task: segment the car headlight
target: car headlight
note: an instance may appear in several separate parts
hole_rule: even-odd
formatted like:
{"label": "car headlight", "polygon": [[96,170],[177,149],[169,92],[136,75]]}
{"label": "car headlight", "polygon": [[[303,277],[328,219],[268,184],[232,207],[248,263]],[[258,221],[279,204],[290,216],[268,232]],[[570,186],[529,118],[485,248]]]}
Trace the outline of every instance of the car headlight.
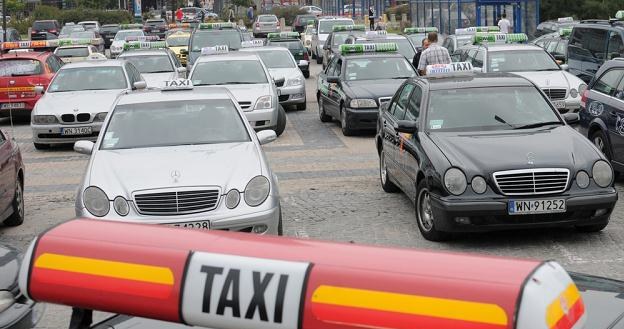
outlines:
{"label": "car headlight", "polygon": [[585,83],[581,83],[578,88],[578,90],[579,94],[583,94],[586,89],[587,89],[587,85]]}
{"label": "car headlight", "polygon": [[106,112],[101,112],[96,115],[94,121],[97,122],[103,122],[105,119],[108,113]]}
{"label": "car headlight", "polygon": [[258,98],[254,107],[255,110],[270,109],[272,108],[272,97],[269,95],[265,95],[267,96],[262,96]]}
{"label": "car headlight", "polygon": [[254,207],[259,205],[263,203],[269,195],[270,187],[269,181],[266,177],[262,176],[256,176],[248,183],[245,189],[244,196],[245,202],[250,206]]}
{"label": "car headlight", "polygon": [[578,97],[579,93],[576,89],[572,88],[570,91],[570,95],[573,99],[574,98]]}
{"label": "car headlight", "polygon": [[298,78],[288,80],[287,86],[299,86],[304,84],[303,79],[300,77],[296,77]]}
{"label": "car headlight", "polygon": [[110,203],[108,198],[104,191],[99,188],[94,186],[89,186],[91,187],[86,188],[83,194],[83,202],[86,208],[89,212],[95,216],[102,217],[109,213],[110,207]]}
{"label": "car headlight", "polygon": [[370,108],[377,107],[377,103],[372,99],[352,99],[350,103],[350,107],[353,108]]}
{"label": "car headlight", "polygon": [[576,184],[581,188],[586,188],[589,186],[590,180],[589,175],[584,171],[579,171],[576,176]]}
{"label": "car headlight", "polygon": [[474,192],[478,194],[484,194],[487,188],[487,184],[484,178],[480,176],[476,176],[472,179],[471,186]]}
{"label": "car headlight", "polygon": [[15,303],[15,298],[11,292],[3,290],[4,291],[0,291],[0,313],[7,309],[12,305]]}
{"label": "car headlight", "polygon": [[230,209],[237,207],[240,201],[240,193],[237,189],[232,189],[226,194],[225,201],[226,207]]}
{"label": "car headlight", "polygon": [[465,192],[467,186],[467,182],[465,174],[461,170],[457,168],[451,168],[447,170],[444,176],[444,183],[447,190],[452,194],[456,195],[460,195]]}
{"label": "car headlight", "polygon": [[593,166],[592,170],[592,174],[593,178],[597,185],[601,187],[606,187],[610,185],[613,179],[613,172],[611,166],[607,162],[603,160],[598,160]]}
{"label": "car headlight", "polygon": [[57,118],[53,115],[34,115],[32,121],[35,124],[51,124],[58,123],[58,122]]}
{"label": "car headlight", "polygon": [[114,199],[113,204],[113,206],[115,210],[119,215],[124,216],[128,215],[130,209],[129,206],[128,201],[124,198],[120,196],[118,196]]}

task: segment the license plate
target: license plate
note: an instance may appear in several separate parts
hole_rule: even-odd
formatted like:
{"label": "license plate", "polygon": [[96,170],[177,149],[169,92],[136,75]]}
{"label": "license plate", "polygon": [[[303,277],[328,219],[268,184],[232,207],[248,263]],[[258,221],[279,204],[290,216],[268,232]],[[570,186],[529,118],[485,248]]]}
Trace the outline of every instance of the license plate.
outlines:
{"label": "license plate", "polygon": [[545,199],[543,200],[512,200],[508,201],[508,213],[511,215],[535,214],[554,213],[559,213],[566,212],[566,203],[564,199]]}
{"label": "license plate", "polygon": [[1,109],[21,109],[25,108],[25,103],[4,103],[1,105]]}
{"label": "license plate", "polygon": [[196,221],[194,222],[176,223],[172,224],[168,224],[168,225],[176,227],[190,228],[193,229],[202,229],[209,230],[210,228],[210,222],[208,221]]}
{"label": "license plate", "polygon": [[72,127],[68,128],[61,128],[61,135],[88,135],[92,134],[92,127]]}
{"label": "license plate", "polygon": [[565,100],[554,100],[556,101],[552,101],[553,105],[558,109],[565,109],[566,107],[566,105]]}

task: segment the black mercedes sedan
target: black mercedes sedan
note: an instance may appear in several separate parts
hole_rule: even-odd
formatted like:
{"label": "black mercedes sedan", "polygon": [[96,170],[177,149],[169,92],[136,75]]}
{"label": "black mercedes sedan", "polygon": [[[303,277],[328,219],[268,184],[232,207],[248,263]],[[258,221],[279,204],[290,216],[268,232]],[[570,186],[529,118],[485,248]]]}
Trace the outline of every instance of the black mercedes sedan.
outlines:
{"label": "black mercedes sedan", "polygon": [[[428,74],[427,77],[412,78],[403,83],[390,102],[380,109],[377,125],[376,145],[379,156],[381,185],[386,192],[401,190],[415,203],[415,217],[420,231],[427,240],[440,241],[451,237],[451,232],[467,232],[536,227],[573,226],[584,232],[597,232],[606,227],[618,197],[613,185],[614,176],[611,165],[601,152],[588,140],[567,124],[578,121],[578,115],[572,113],[560,115],[543,92],[531,82],[519,76],[507,74],[472,74],[459,76],[451,74]],[[430,72],[445,72],[443,67]]]}
{"label": "black mercedes sedan", "polygon": [[18,275],[21,263],[21,254],[12,247],[6,246],[0,244],[0,329],[22,329],[33,328],[42,316],[43,312],[43,304],[37,304],[32,301],[27,299],[20,291],[18,284]]}

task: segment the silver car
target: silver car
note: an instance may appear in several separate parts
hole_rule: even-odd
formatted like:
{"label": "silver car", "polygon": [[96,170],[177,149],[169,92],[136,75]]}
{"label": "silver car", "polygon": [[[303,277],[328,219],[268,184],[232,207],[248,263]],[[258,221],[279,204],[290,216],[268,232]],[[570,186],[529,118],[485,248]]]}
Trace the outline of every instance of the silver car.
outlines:
{"label": "silver car", "polygon": [[275,140],[276,134],[271,129],[255,133],[233,95],[224,88],[167,91],[156,89],[124,93],[115,102],[105,123],[102,133],[96,142],[82,141],[75,144],[74,148],[77,152],[91,155],[82,184],[76,199],[76,216],[81,217],[138,223],[161,224],[200,229],[211,229],[273,234],[282,234],[281,213],[277,180],[268,164],[261,145]]}
{"label": "silver car", "polygon": [[[281,94],[278,96],[279,102],[283,106],[295,106],[297,110],[306,110],[306,100],[305,79],[298,65],[303,64],[296,62],[291,52],[287,48],[281,47],[260,47],[258,48],[244,48],[239,51],[244,52],[255,52],[261,59],[268,69],[270,74],[275,81],[284,78],[283,86],[279,88]],[[308,62],[302,60],[301,62]]]}
{"label": "silver car", "polygon": [[31,115],[31,125],[35,149],[47,149],[53,144],[60,144],[73,143],[79,140],[96,140],[107,113],[117,97],[122,91],[144,88],[145,84],[136,68],[132,64],[118,60],[108,60],[104,59],[90,59],[77,63],[66,64],[59,70],[49,85],[47,90],[36,104]]}
{"label": "silver car", "polygon": [[131,37],[137,37],[135,38],[145,37],[145,32],[141,29],[131,29],[127,30],[121,30],[117,32],[111,44],[110,49],[110,57],[115,58],[123,52],[126,42],[126,38]]}
{"label": "silver car", "polygon": [[314,32],[311,43],[312,57],[316,58],[317,64],[323,64],[323,47],[329,35],[333,30],[333,25],[354,25],[353,19],[349,19],[340,17],[321,17],[315,21]]}
{"label": "silver car", "polygon": [[[165,81],[180,78],[185,78],[187,69],[182,65],[177,57],[171,50],[164,48],[165,42],[158,42],[163,44],[163,48],[126,50],[118,58],[132,63],[138,70],[146,81],[148,87],[156,87],[160,85]],[[134,44],[130,42],[125,45],[125,49]],[[151,43],[135,42],[139,44],[148,45]]]}
{"label": "silver car", "polygon": [[279,104],[277,85],[281,86],[286,82],[284,78],[274,80],[260,58],[256,54],[244,52],[231,52],[231,53],[211,55],[203,55],[198,58],[189,75],[197,89],[207,89],[222,86],[227,88],[234,96],[243,110],[247,119],[256,131],[267,129],[274,130],[278,136],[284,131],[286,123],[286,116],[284,110]]}
{"label": "silver car", "polygon": [[266,37],[268,33],[281,32],[281,28],[279,20],[276,15],[259,15],[256,19],[253,25],[253,35],[257,38]]}

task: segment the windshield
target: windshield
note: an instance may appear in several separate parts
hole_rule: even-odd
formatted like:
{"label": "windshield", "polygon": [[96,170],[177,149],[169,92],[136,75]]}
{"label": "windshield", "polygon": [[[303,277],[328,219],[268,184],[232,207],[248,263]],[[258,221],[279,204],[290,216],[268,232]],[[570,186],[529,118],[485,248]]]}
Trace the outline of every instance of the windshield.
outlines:
{"label": "windshield", "polygon": [[469,88],[431,91],[430,100],[426,121],[428,131],[464,131],[503,130],[516,129],[534,125],[551,123],[556,124],[561,124],[560,120],[546,100],[535,87],[489,87],[485,88]]}
{"label": "windshield", "polygon": [[130,55],[131,56],[122,56],[121,58],[133,64],[137,68],[140,73],[152,73],[173,72],[174,70],[172,63],[167,55],[138,55],[134,56]]}
{"label": "windshield", "polygon": [[3,60],[0,60],[0,76],[6,77],[13,76],[20,76],[37,75],[42,74],[42,67],[41,63],[37,60],[25,59],[7,59]]}
{"label": "windshield", "polygon": [[409,59],[413,58],[415,54],[415,51],[408,39],[403,38],[399,38],[401,39],[394,39],[386,41],[388,42],[392,42],[397,44],[398,46],[398,52],[402,55]]}
{"label": "windshield", "polygon": [[240,84],[264,84],[268,82],[265,72],[259,60],[225,60],[223,61],[213,61],[197,63],[190,78],[195,86],[200,85],[217,85]]}
{"label": "windshield", "polygon": [[548,53],[542,50],[521,51],[514,50],[512,51],[493,51],[489,52],[489,63],[488,72],[511,72],[534,71],[556,71],[560,70],[559,66],[556,63],[548,54]]}
{"label": "windshield", "polygon": [[186,37],[169,37],[166,41],[168,46],[175,47],[189,46],[188,45],[189,39],[190,37],[188,36],[184,36]]}
{"label": "windshield", "polygon": [[60,57],[85,57],[89,56],[89,52],[88,47],[71,47],[69,48],[58,48],[55,52],[56,55]]}
{"label": "windshield", "polygon": [[348,32],[334,33],[332,39],[332,48],[336,48],[340,45],[344,44],[348,37],[351,35],[358,37],[365,35],[365,32],[361,31],[352,31]]}
{"label": "windshield", "polygon": [[195,33],[193,33],[191,40],[191,48],[193,52],[199,52],[204,47],[211,47],[219,45],[227,45],[231,49],[241,49],[241,36],[239,32],[235,30],[221,30],[219,31],[210,31]]}
{"label": "windshield", "polygon": [[345,79],[349,81],[362,80],[393,79],[405,79],[416,76],[413,68],[409,62],[404,58],[396,57],[391,58],[355,58],[347,60],[345,75]]}
{"label": "windshield", "polygon": [[84,23],[80,24],[80,25],[84,26],[85,29],[94,29],[98,26],[97,25],[96,23]]}
{"label": "windshield", "polygon": [[353,20],[328,20],[326,21],[320,21],[319,24],[319,29],[318,33],[323,34],[328,34],[332,32],[334,24],[335,25],[352,25],[354,24]]}
{"label": "windshield", "polygon": [[243,121],[232,101],[228,100],[196,100],[157,102],[117,106],[113,111],[101,145],[102,150],[141,148],[205,144],[248,142],[250,138]]}
{"label": "windshield", "polygon": [[64,35],[68,35],[75,32],[81,32],[85,31],[83,27],[81,26],[64,26],[61,31],[60,34]]}
{"label": "windshield", "polygon": [[269,42],[268,45],[273,46],[283,47],[288,49],[291,50],[303,50],[304,48],[301,42],[299,41],[280,41],[274,42],[276,41],[272,42]]}
{"label": "windshield", "polygon": [[119,29],[119,27],[115,25],[111,26],[102,26],[100,30],[103,33],[117,32]]}
{"label": "windshield", "polygon": [[117,41],[123,41],[129,36],[144,36],[144,34],[142,30],[123,30],[125,31],[120,31],[116,33],[114,40]]}
{"label": "windshield", "polygon": [[100,67],[84,67],[64,69],[59,70],[48,88],[48,92],[61,92],[74,91],[123,89],[128,87],[125,75],[122,68],[117,66],[102,66]]}
{"label": "windshield", "polygon": [[296,66],[293,60],[291,53],[286,51],[258,51],[257,53],[267,68],[271,68],[275,69],[280,68],[295,68]]}
{"label": "windshield", "polygon": [[95,38],[95,34],[92,32],[88,32],[74,32],[70,34],[70,38],[81,39],[88,39]]}

